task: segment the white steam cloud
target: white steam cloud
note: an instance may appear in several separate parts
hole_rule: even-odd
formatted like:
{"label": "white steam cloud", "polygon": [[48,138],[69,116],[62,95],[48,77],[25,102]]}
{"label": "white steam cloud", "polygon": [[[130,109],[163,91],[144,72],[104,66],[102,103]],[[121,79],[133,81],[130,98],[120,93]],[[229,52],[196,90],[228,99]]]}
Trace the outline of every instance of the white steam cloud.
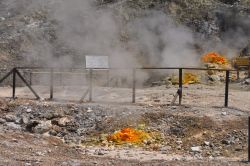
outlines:
{"label": "white steam cloud", "polygon": [[[46,20],[41,20],[34,18],[26,22],[26,29],[23,31],[28,34],[31,41],[30,51],[26,51],[28,61],[33,59],[44,62],[49,66],[75,66],[76,63],[80,64],[76,56],[83,56],[88,54],[99,55],[105,55],[110,57],[111,66],[114,67],[128,68],[145,66],[162,67],[191,66],[195,66],[199,65],[199,55],[194,47],[196,41],[193,38],[194,33],[186,27],[175,23],[174,20],[161,11],[148,10],[136,18],[126,18],[130,16],[128,14],[124,20],[123,9],[114,9],[107,6],[98,6],[95,0],[59,0],[55,1],[45,0],[3,0],[3,4],[13,13],[10,14],[28,15],[33,12],[41,10],[46,11]],[[223,34],[222,41],[216,41],[208,39],[200,40],[204,49],[203,51],[220,51],[230,56],[236,54],[237,50],[245,44],[249,38],[244,29],[248,29],[250,24],[249,19],[243,17],[239,19],[233,17],[233,13],[225,14],[223,20],[232,20],[227,26],[232,27]],[[56,41],[52,42],[43,33],[49,21],[55,22],[55,28]],[[74,50],[66,54],[60,55],[60,50],[67,48]],[[237,25],[243,25],[233,27]],[[124,35],[126,39],[123,39]]]}
{"label": "white steam cloud", "polygon": [[[29,49],[26,53],[27,59],[31,61],[34,59],[43,65],[54,66],[75,67],[76,65],[84,66],[84,55],[102,55],[109,56],[111,67],[129,68],[146,66],[157,67],[176,67],[199,66],[200,54],[194,46],[197,41],[194,37],[194,33],[187,27],[178,24],[164,12],[152,10],[143,11],[137,18],[129,18],[129,13],[124,19],[124,10],[117,10],[106,6],[98,6],[95,0],[59,0],[55,1],[45,0],[5,0],[5,5],[14,11],[18,11],[24,15],[28,15],[33,12],[39,10],[46,11],[46,19],[41,20],[34,18],[28,21],[24,32],[28,34],[31,41]],[[239,29],[234,29],[225,33],[223,42],[215,42],[208,39],[204,41],[200,40],[205,51],[221,51],[228,55],[232,55],[236,54],[236,50],[245,43],[248,37],[243,37],[244,33]],[[56,38],[52,43],[44,33],[44,29],[51,22],[53,22]],[[59,54],[65,49],[69,49],[70,51],[63,54]],[[243,19],[242,23],[249,25],[249,21]],[[123,71],[120,75],[127,75]],[[127,76],[131,75],[129,70]],[[237,42],[234,42],[236,38]]]}
{"label": "white steam cloud", "polygon": [[[4,3],[12,10],[18,11],[24,15],[28,15],[33,12],[40,10],[46,11],[47,16],[46,20],[42,20],[30,19],[25,30],[31,40],[29,50],[25,53],[28,61],[32,62],[32,60],[39,61],[48,66],[74,66],[75,54],[61,55],[54,56],[58,49],[63,49],[60,45],[73,49],[74,53],[83,57],[88,54],[93,55],[105,55],[110,57],[111,67],[115,67],[128,68],[146,66],[161,67],[188,66],[192,66],[197,65],[197,54],[192,47],[194,41],[192,32],[186,27],[175,24],[173,20],[164,13],[159,11],[147,11],[143,16],[130,20],[127,24],[124,20],[122,14],[115,10],[107,7],[99,7],[94,0],[59,0],[55,1],[41,0],[34,1],[28,0],[9,0]],[[57,41],[52,43],[43,33],[43,29],[48,20],[52,20],[56,21],[55,32]],[[124,42],[121,36],[125,34],[127,38]]]}
{"label": "white steam cloud", "polygon": [[172,19],[165,14],[161,12],[157,11],[151,11],[146,13],[144,17],[136,19],[135,21],[131,23],[128,29],[134,34],[132,40],[132,44],[136,44],[137,48],[143,52],[149,58],[146,58],[151,66],[162,67],[166,67],[193,66],[198,65],[198,55],[193,47],[194,43],[193,33],[186,27],[175,24]]}
{"label": "white steam cloud", "polygon": [[[91,0],[87,0],[83,1],[79,0],[75,0],[71,1],[61,0],[53,10],[54,12],[54,19],[59,22],[60,28],[57,35],[61,41],[63,41],[82,54],[106,55],[110,57],[112,67],[139,67],[142,65],[159,67],[160,66],[192,66],[197,65],[197,54],[192,47],[194,43],[192,32],[186,27],[177,25],[164,13],[157,11],[149,11],[143,16],[131,21],[127,25],[122,22],[122,17],[117,16],[113,9],[107,8],[98,9]],[[121,33],[125,31],[128,37],[127,41],[121,41]],[[141,62],[138,58],[139,54],[143,56],[145,62]]]}
{"label": "white steam cloud", "polygon": [[60,41],[63,41],[71,47],[76,50],[82,55],[90,54],[91,55],[105,55],[110,57],[111,67],[134,67],[138,64],[135,59],[135,54],[127,49],[125,44],[121,42],[120,37],[120,23],[111,10],[107,9],[99,9],[93,5],[92,1],[87,0],[85,1],[78,0],[68,1],[64,1],[62,0],[54,9],[53,15],[55,20],[59,22],[60,27],[57,32],[58,37]]}

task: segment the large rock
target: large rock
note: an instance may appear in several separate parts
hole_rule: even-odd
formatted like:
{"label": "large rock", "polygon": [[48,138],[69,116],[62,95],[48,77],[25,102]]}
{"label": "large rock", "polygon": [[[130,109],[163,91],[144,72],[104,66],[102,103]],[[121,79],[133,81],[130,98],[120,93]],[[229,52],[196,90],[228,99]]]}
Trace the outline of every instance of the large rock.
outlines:
{"label": "large rock", "polygon": [[3,124],[7,121],[5,119],[1,118],[0,119],[0,124]]}
{"label": "large rock", "polygon": [[250,78],[246,79],[245,78],[244,84],[249,85],[250,85]]}
{"label": "large rock", "polygon": [[11,114],[7,114],[5,117],[5,120],[8,122],[15,122],[17,118],[16,116]]}
{"label": "large rock", "polygon": [[200,146],[194,146],[196,147],[191,147],[191,151],[194,152],[201,152],[202,151]]}
{"label": "large rock", "polygon": [[209,80],[213,82],[219,82],[220,80],[220,76],[216,75],[212,75],[208,76]]}
{"label": "large rock", "polygon": [[56,118],[60,118],[64,116],[64,112],[60,110],[52,111],[54,110],[47,110],[49,111],[45,111],[47,112],[40,117],[47,119],[48,120],[50,120]]}
{"label": "large rock", "polygon": [[10,129],[19,130],[21,129],[21,126],[17,124],[16,124],[13,122],[8,122],[7,121],[6,126],[10,128]]}
{"label": "large rock", "polygon": [[60,118],[58,121],[58,125],[62,127],[64,127],[69,123],[73,120],[72,119],[68,117],[62,117],[64,118]]}
{"label": "large rock", "polygon": [[50,120],[48,121],[41,121],[38,125],[34,127],[34,132],[37,133],[42,134],[47,132],[52,128],[52,124]]}

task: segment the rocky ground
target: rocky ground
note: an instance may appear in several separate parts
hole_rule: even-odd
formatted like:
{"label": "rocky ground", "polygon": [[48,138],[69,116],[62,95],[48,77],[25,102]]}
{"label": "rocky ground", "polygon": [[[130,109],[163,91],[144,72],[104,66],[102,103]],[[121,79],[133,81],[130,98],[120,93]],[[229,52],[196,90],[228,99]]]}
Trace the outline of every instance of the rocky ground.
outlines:
{"label": "rocky ground", "polygon": [[[67,166],[90,165],[240,165],[246,165],[247,155],[248,119],[250,106],[249,101],[249,79],[230,83],[229,100],[229,107],[224,109],[224,77],[215,76],[210,78],[216,85],[199,84],[183,86],[183,106],[171,105],[172,99],[178,89],[177,85],[160,84],[154,87],[136,89],[136,104],[131,104],[132,88],[95,87],[93,93],[94,102],[79,101],[87,87],[64,86],[55,86],[54,93],[55,98],[52,102],[47,100],[49,93],[48,82],[33,87],[43,99],[39,101],[32,100],[32,95],[26,87],[17,87],[17,100],[5,98],[11,95],[11,86],[0,87],[0,165],[63,165]],[[151,10],[160,11],[173,19],[174,25],[188,26],[194,35],[194,41],[190,47],[200,54],[211,50],[227,52],[227,48],[235,48],[237,53],[244,48],[249,55],[249,21],[250,5],[249,0],[202,0],[191,0],[187,1],[177,0],[148,0],[142,1],[120,0],[97,0],[97,8],[110,9],[119,21],[119,26],[124,27]],[[33,65],[31,66],[48,65],[45,55],[60,58],[65,62],[69,62],[66,56],[72,56],[74,67],[83,63],[79,58],[87,52],[78,52],[59,38],[58,33],[61,27],[59,23],[51,17],[50,4],[33,8],[29,0],[1,0],[0,5],[0,65],[4,72],[15,66]],[[107,141],[107,136],[125,127],[130,127],[143,130],[151,134],[151,138],[140,144],[133,144],[129,143],[120,145]],[[120,28],[118,34],[119,41],[124,48],[130,37],[126,29]],[[149,53],[139,49],[138,59],[140,63],[147,66],[145,58]],[[215,50],[216,46],[222,44],[227,46],[226,50]],[[63,67],[73,67],[67,64],[63,62]],[[208,41],[209,47],[204,46]],[[147,55],[142,58],[140,54]]]}
{"label": "rocky ground", "polygon": [[[0,146],[1,150],[1,164],[17,165],[15,164],[36,165],[110,165],[184,165],[188,164],[195,165],[243,165],[247,157],[247,118],[249,115],[249,92],[240,90],[231,91],[230,100],[232,106],[228,108],[223,108],[223,102],[216,105],[216,100],[222,99],[214,96],[212,92],[220,90],[212,86],[198,85],[186,86],[185,91],[191,90],[191,92],[201,88],[204,93],[194,93],[195,96],[185,93],[186,96],[183,102],[183,106],[170,106],[169,104],[176,89],[174,86],[164,92],[165,86],[139,90],[137,96],[137,104],[124,103],[122,99],[125,92],[128,93],[125,88],[121,92],[118,88],[112,93],[118,100],[118,102],[80,103],[76,101],[72,102],[66,102],[65,100],[51,101],[36,101],[28,99],[20,99],[14,100],[1,98],[0,103],[0,122],[1,131],[0,136],[1,142]],[[133,144],[129,143],[120,145],[107,141],[107,136],[125,127],[130,127],[142,129],[152,134],[151,140],[146,140],[141,144]],[[171,95],[162,95],[170,91],[174,93]],[[206,105],[200,101],[209,101]]]}

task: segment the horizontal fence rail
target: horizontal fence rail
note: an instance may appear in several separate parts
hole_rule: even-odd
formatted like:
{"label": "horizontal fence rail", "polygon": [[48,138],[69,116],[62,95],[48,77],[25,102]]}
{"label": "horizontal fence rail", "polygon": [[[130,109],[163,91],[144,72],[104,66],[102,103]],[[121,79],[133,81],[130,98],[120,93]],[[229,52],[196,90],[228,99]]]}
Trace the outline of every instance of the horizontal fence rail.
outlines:
{"label": "horizontal fence rail", "polygon": [[[36,91],[32,87],[32,81],[34,73],[41,73],[49,75],[49,95],[50,93],[49,99],[54,99],[54,93],[55,75],[64,73],[69,74],[84,74],[88,76],[88,89],[81,98],[82,101],[89,94],[89,102],[93,101],[93,71],[100,71],[121,70],[131,70],[132,78],[132,103],[136,103],[136,90],[137,70],[174,70],[178,71],[178,89],[175,98],[172,103],[176,100],[179,95],[179,105],[183,104],[182,103],[183,97],[183,70],[206,71],[216,71],[225,72],[225,82],[224,103],[224,107],[228,107],[229,103],[229,91],[230,73],[235,72],[239,73],[239,70],[225,69],[213,69],[207,68],[185,67],[155,67],[129,68],[62,68],[40,67],[17,67],[12,69],[3,76],[0,80],[0,84],[6,79],[12,75],[12,98],[15,99],[16,95],[16,76],[18,76],[21,80],[29,89],[34,95],[36,99],[40,99],[40,97]],[[25,78],[21,73],[20,70],[24,71],[24,72],[28,73],[29,79]],[[47,70],[45,71],[39,71],[41,70]]]}

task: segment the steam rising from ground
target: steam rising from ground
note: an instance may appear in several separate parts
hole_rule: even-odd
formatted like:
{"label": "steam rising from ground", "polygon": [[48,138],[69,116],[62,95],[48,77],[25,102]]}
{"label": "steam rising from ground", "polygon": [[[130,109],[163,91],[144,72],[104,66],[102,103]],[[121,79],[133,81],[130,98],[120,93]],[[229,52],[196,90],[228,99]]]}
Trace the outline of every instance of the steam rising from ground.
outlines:
{"label": "steam rising from ground", "polygon": [[239,7],[239,8],[232,7],[226,8],[221,7],[215,11],[214,10],[216,21],[217,30],[217,34],[214,39],[215,40],[211,40],[211,38],[205,38],[200,42],[204,45],[204,50],[209,51],[213,50],[221,53],[230,58],[237,56],[242,49],[248,47],[246,46],[250,44],[250,21],[249,16],[250,18],[249,11],[248,13]]}
{"label": "steam rising from ground", "polygon": [[[129,68],[145,66],[163,67],[166,66],[193,66],[198,64],[198,57],[192,46],[194,42],[192,34],[186,27],[178,26],[164,13],[157,11],[151,11],[147,12],[142,16],[126,24],[118,12],[108,8],[98,8],[94,2],[90,0],[75,0],[71,1],[65,0],[59,0],[54,6],[50,13],[53,19],[57,20],[59,27],[57,30],[57,36],[59,40],[75,50],[81,55],[105,55],[110,57],[110,63],[111,67],[125,68]],[[131,78],[131,71],[121,71],[112,74],[126,76],[127,78]],[[139,73],[140,79],[142,81],[147,78],[147,74],[143,73]],[[122,35],[125,35],[126,39],[122,40]],[[142,58],[138,58],[141,54]]]}
{"label": "steam rising from ground", "polygon": [[[197,55],[192,46],[194,42],[192,34],[186,27],[178,26],[164,13],[156,11],[150,11],[141,17],[131,21],[127,24],[124,24],[121,17],[116,15],[114,11],[108,8],[99,9],[93,5],[92,1],[72,0],[74,1],[60,1],[60,4],[54,10],[54,18],[59,21],[61,27],[58,33],[59,38],[84,55],[84,54],[105,55],[110,56],[111,66],[116,67],[140,67],[141,65],[154,66],[188,66],[197,64]],[[139,55],[143,55],[146,60],[144,65],[138,58]],[[122,32],[126,34],[128,39],[125,41],[121,41]]]}
{"label": "steam rising from ground", "polygon": [[87,55],[105,55],[110,57],[112,67],[131,67],[136,66],[137,62],[134,58],[135,57],[134,53],[129,51],[126,47],[120,40],[120,25],[119,20],[115,18],[115,16],[113,12],[107,9],[98,9],[89,1],[73,0],[75,1],[60,1],[60,5],[57,6],[54,11],[54,18],[59,21],[60,27],[58,31],[58,36],[61,41],[63,41],[71,47],[78,51],[82,56]]}
{"label": "steam rising from ground", "polygon": [[[127,21],[123,17],[121,12],[108,7],[101,7],[97,5],[96,1],[92,0],[59,0],[55,1],[43,0],[6,0],[5,4],[10,8],[19,8],[23,10],[22,12],[30,12],[39,9],[47,10],[48,19],[56,22],[55,30],[56,40],[52,42],[43,35],[35,31],[30,35],[33,40],[32,46],[27,54],[29,59],[34,59],[41,60],[49,66],[61,66],[72,67],[78,64],[84,67],[84,55],[105,55],[110,57],[110,61],[111,67],[131,68],[145,66],[162,67],[195,66],[199,65],[199,55],[194,47],[195,43],[194,37],[194,33],[186,27],[175,23],[171,18],[161,11],[150,10],[146,11],[139,17],[135,18],[131,18]],[[230,42],[220,45],[214,46],[215,50],[229,50],[227,46],[233,43],[226,37],[231,35],[225,34],[225,39]],[[56,56],[56,49],[64,49],[61,47],[65,47],[74,50],[74,53],[70,53]],[[208,48],[211,48],[213,42],[207,41]],[[243,36],[237,28],[237,37]],[[82,57],[76,61],[75,55]],[[121,72],[120,75],[126,75],[126,72]],[[244,43],[247,40],[242,38]],[[144,78],[144,74],[140,74]]]}
{"label": "steam rising from ground", "polygon": [[[76,51],[78,55],[105,55],[110,57],[110,62],[112,67],[125,67],[123,68],[139,67],[143,65],[159,67],[160,66],[188,66],[197,64],[197,55],[192,46],[194,42],[192,32],[183,26],[177,25],[164,13],[159,11],[149,11],[137,19],[133,19],[126,23],[121,13],[110,8],[100,7],[92,0],[74,0],[70,1],[66,0],[60,0],[53,2],[47,1],[11,0],[6,2],[7,6],[12,9],[16,7],[22,9],[21,12],[30,12],[39,9],[47,9],[49,20],[56,20],[57,24],[56,33],[57,41]],[[51,43],[48,39],[34,30],[32,38],[33,42],[29,52],[29,58],[32,58],[45,61],[50,65],[58,66],[57,63],[64,66],[70,65],[74,66],[74,55],[68,55],[68,58],[58,56],[59,60],[55,58],[55,43]],[[125,40],[121,40],[123,35],[127,36]]]}
{"label": "steam rising from ground", "polygon": [[138,49],[141,50],[144,54],[148,56],[148,63],[154,66],[162,66],[162,67],[166,66],[171,67],[186,66],[193,66],[198,65],[198,57],[196,52],[193,47],[194,43],[193,33],[186,27],[174,24],[174,21],[165,14],[161,12],[155,11],[148,11],[144,17],[136,19],[134,22],[130,23],[129,30],[133,33],[132,41],[132,45],[135,44]]}

